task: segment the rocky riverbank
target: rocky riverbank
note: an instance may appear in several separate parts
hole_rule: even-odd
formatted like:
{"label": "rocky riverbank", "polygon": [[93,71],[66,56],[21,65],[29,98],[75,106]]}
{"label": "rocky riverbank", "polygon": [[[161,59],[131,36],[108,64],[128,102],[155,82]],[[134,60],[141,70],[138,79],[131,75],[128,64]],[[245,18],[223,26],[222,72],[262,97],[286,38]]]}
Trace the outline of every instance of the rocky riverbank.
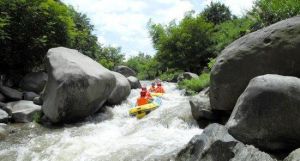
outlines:
{"label": "rocky riverbank", "polygon": [[[100,111],[106,104],[113,105],[119,104],[127,98],[131,89],[141,87],[139,80],[126,72],[123,68],[128,69],[128,67],[122,66],[118,67],[117,70],[123,74],[108,70],[93,60],[75,50],[60,47],[49,50],[46,59],[47,72],[36,72],[27,74],[21,81],[19,85],[11,85],[6,81],[0,82],[0,123],[25,123],[34,121],[45,121],[48,123],[54,123],[77,122]],[[1,126],[0,134],[2,139],[9,133]],[[121,74],[131,76],[127,78]]]}
{"label": "rocky riverbank", "polygon": [[[199,126],[204,127],[208,125],[202,134],[194,137],[190,142],[177,156],[177,160],[225,161],[240,160],[260,161],[263,160],[276,160],[295,161],[300,159],[298,147],[300,148],[299,142],[300,116],[300,38],[300,18],[299,16],[276,23],[270,26],[249,34],[237,40],[224,49],[221,54],[217,59],[211,73],[211,85],[209,91],[205,91],[194,97],[190,101],[193,116],[198,122]],[[212,124],[209,123],[220,123],[224,125]]]}

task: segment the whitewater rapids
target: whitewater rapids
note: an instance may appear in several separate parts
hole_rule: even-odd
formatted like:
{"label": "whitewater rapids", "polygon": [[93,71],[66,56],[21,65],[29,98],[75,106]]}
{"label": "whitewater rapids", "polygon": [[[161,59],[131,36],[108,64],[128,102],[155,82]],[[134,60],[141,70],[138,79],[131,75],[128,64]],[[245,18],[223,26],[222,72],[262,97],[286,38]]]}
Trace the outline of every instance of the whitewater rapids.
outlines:
{"label": "whitewater rapids", "polygon": [[[182,91],[176,89],[176,85],[171,83],[164,83],[166,93],[163,97],[163,105],[141,120],[128,116],[128,111],[133,105],[139,94],[139,90],[132,90],[130,95],[127,100],[120,105],[112,107],[107,107],[104,113],[88,118],[85,122],[73,125],[65,125],[59,128],[46,128],[34,123],[14,125],[13,133],[9,135],[5,141],[0,142],[0,160],[3,161],[100,161],[132,161],[173,160],[175,156],[189,141],[193,136],[202,132],[198,127],[191,114],[190,106],[188,102],[188,97],[182,95]],[[142,84],[149,84],[149,82],[142,82]]]}

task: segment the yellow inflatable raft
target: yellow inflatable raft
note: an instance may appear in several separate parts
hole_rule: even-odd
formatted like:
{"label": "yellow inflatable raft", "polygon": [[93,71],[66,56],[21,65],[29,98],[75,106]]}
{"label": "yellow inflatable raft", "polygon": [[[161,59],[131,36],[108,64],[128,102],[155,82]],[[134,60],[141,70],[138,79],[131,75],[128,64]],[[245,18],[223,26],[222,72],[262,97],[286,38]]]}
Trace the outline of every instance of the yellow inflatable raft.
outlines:
{"label": "yellow inflatable raft", "polygon": [[161,97],[165,94],[163,93],[151,93],[149,94],[153,97]]}
{"label": "yellow inflatable raft", "polygon": [[129,110],[129,114],[132,116],[136,116],[139,119],[143,118],[146,115],[157,108],[161,105],[162,101],[160,97],[155,97],[152,103],[147,104],[139,106],[134,107]]}

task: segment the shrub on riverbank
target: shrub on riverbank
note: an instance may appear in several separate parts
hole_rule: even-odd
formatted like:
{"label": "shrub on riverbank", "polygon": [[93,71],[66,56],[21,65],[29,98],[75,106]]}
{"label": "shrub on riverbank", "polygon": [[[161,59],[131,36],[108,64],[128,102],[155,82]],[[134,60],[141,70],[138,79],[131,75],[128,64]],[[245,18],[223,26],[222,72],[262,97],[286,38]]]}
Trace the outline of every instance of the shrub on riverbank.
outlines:
{"label": "shrub on riverbank", "polygon": [[210,80],[210,73],[203,73],[198,77],[200,78],[193,78],[190,80],[184,80],[178,83],[178,87],[181,89],[185,89],[187,94],[189,95],[193,95],[199,92],[205,88],[209,86]]}

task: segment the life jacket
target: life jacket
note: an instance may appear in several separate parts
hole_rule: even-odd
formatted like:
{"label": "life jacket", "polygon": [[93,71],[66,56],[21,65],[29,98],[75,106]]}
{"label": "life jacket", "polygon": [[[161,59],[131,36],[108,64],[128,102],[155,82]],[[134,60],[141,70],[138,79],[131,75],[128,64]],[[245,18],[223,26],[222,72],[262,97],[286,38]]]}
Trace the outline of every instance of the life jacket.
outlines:
{"label": "life jacket", "polygon": [[137,99],[137,105],[139,106],[143,105],[148,104],[148,99],[144,97],[141,97]]}
{"label": "life jacket", "polygon": [[152,99],[152,97],[150,93],[151,92],[147,92],[146,95],[146,99]]}
{"label": "life jacket", "polygon": [[155,91],[157,93],[165,93],[165,92],[162,86],[158,86]]}
{"label": "life jacket", "polygon": [[151,86],[149,89],[150,92],[155,92],[155,87]]}

